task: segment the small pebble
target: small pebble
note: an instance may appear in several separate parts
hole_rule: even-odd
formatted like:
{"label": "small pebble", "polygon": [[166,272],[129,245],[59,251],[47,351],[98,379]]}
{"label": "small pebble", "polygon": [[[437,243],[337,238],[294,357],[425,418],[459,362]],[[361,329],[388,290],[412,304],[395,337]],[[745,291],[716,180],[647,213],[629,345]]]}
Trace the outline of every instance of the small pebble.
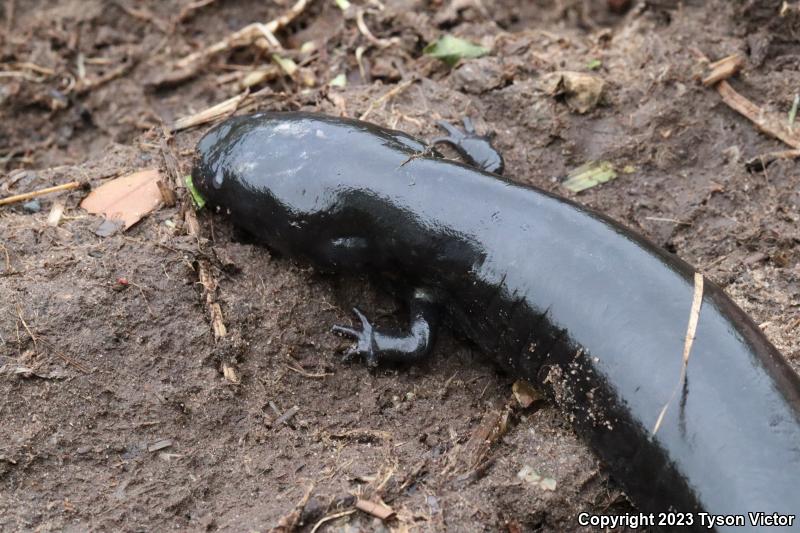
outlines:
{"label": "small pebble", "polygon": [[23,210],[30,213],[38,213],[41,209],[41,203],[37,200],[32,200],[23,204]]}

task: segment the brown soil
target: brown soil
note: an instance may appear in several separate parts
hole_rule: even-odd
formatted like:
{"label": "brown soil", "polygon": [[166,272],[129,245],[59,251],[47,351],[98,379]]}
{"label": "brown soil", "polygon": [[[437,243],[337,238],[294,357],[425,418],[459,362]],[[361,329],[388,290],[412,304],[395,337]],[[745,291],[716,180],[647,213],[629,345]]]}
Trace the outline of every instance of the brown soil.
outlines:
{"label": "brown soil", "polygon": [[[356,303],[388,323],[395,319],[398,304],[364,281],[324,277],[240,238],[224,218],[200,213],[202,239],[187,235],[181,209],[189,204],[182,188],[178,207],[159,209],[123,234],[102,238],[93,233],[101,221],[78,208],[82,190],[42,198],[40,212],[29,213],[20,205],[0,207],[0,529],[52,531],[266,530],[279,524],[313,487],[296,523],[306,531],[323,516],[352,509],[355,496],[380,496],[398,515],[384,523],[360,511],[326,522],[331,530],[577,530],[577,513],[631,510],[623,494],[553,406],[541,401],[523,410],[512,401],[511,382],[468,343],[444,334],[431,361],[416,368],[371,371],[339,360],[346,342],[329,334],[331,324],[351,321],[348,309]],[[721,285],[758,323],[796,369],[800,367],[800,243],[797,162],[780,160],[761,172],[747,172],[746,159],[786,148],[722,104],[716,92],[697,83],[703,70],[692,47],[715,59],[740,51],[748,61],[732,85],[764,108],[786,116],[800,82],[797,10],[778,16],[781,1],[640,2],[624,14],[614,14],[600,1],[384,0],[385,9],[357,0],[346,16],[331,1],[317,0],[277,36],[302,69],[295,79],[280,77],[253,86],[247,109],[304,109],[358,116],[371,108],[368,119],[430,139],[437,133],[432,119],[474,116],[480,131],[494,130],[510,177],[567,195],[559,179],[588,160],[607,160],[626,170],[616,180],[577,195],[579,201],[607,213],[684,258]],[[191,78],[165,84],[174,61],[254,21],[269,21],[290,8],[290,1],[211,2],[178,16],[190,1],[4,0],[2,70],[24,74],[0,78],[0,197],[79,179],[97,186],[112,177],[155,166],[167,173],[163,153],[176,155],[182,175],[190,169],[192,148],[207,126],[180,132],[166,145],[161,126],[240,93],[236,74],[269,64],[269,55],[252,45],[215,55]],[[592,59],[602,63],[592,72],[608,82],[603,103],[580,115],[540,89],[543,74],[563,69],[587,72]],[[451,68],[421,54],[423,46],[445,32],[483,43],[492,54]],[[198,259],[210,264],[228,335],[215,342],[197,272]],[[471,439],[509,404],[507,433],[470,468]],[[553,491],[516,477],[524,465],[557,482]],[[369,6],[364,22],[387,46],[376,45],[359,32],[354,12]],[[68,207],[58,228],[45,223],[52,203],[61,197]],[[417,81],[381,102],[376,99],[412,77]],[[355,50],[363,45],[366,80],[359,73]],[[326,86],[340,72],[348,77],[344,89]],[[303,54],[298,48],[313,39],[317,51]],[[285,422],[277,419],[296,405],[297,413]],[[223,364],[237,375],[223,376]]]}

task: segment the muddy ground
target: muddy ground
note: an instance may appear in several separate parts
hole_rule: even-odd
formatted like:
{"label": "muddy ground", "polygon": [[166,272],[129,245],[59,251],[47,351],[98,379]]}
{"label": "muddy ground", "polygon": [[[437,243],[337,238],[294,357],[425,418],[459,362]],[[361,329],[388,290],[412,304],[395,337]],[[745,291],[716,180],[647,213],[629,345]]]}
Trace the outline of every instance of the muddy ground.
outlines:
{"label": "muddy ground", "polygon": [[[397,321],[399,304],[364,281],[325,277],[242,238],[224,218],[200,212],[200,238],[187,234],[185,189],[178,188],[179,205],[162,208],[122,234],[101,238],[94,233],[101,220],[78,208],[83,190],[43,197],[36,213],[17,205],[0,207],[0,525],[2,531],[143,531],[184,530],[263,531],[279,524],[309,495],[294,523],[307,531],[325,516],[327,530],[577,530],[577,513],[632,510],[623,493],[547,400],[522,410],[511,396],[512,377],[502,374],[467,342],[445,333],[432,360],[415,368],[373,371],[339,360],[347,342],[329,334],[331,323],[348,323],[355,303],[387,323]],[[603,1],[417,0],[355,1],[344,15],[332,0],[315,0],[276,36],[301,69],[292,77],[270,72],[253,86],[240,111],[302,109],[361,117],[429,139],[438,134],[432,120],[473,116],[480,131],[494,131],[510,177],[577,199],[636,229],[686,260],[723,287],[755,320],[796,369],[800,368],[800,279],[798,163],[777,161],[764,171],[748,172],[746,160],[785,147],[723,104],[716,92],[699,84],[698,50],[714,60],[739,51],[747,60],[733,87],[765,109],[785,116],[800,85],[796,6],[779,16],[780,1],[641,2],[615,13]],[[270,53],[253,44],[210,55],[191,76],[175,74],[175,62],[255,21],[269,21],[290,9],[290,1],[4,1],[2,64],[0,83],[0,197],[80,179],[95,185],[142,168],[159,167],[170,184],[190,169],[193,146],[208,125],[178,132],[167,142],[163,126],[243,92],[245,77],[257,68],[271,68]],[[603,101],[583,115],[541,88],[545,75],[561,69],[591,73],[606,82]],[[485,45],[491,54],[450,67],[421,53],[424,46],[446,32]],[[611,161],[620,171],[618,179],[576,195],[563,188],[560,178],[590,160]],[[210,268],[228,335],[215,341],[198,268],[204,261]],[[508,418],[507,433],[482,455],[474,437],[500,414]],[[385,522],[353,508],[355,498],[381,497],[397,514]],[[522,481],[516,474],[525,466],[556,482],[545,487]],[[55,200],[65,200],[67,208],[58,228],[45,223]],[[164,157],[177,159],[178,171],[170,173]],[[345,87],[328,85],[344,73]]]}

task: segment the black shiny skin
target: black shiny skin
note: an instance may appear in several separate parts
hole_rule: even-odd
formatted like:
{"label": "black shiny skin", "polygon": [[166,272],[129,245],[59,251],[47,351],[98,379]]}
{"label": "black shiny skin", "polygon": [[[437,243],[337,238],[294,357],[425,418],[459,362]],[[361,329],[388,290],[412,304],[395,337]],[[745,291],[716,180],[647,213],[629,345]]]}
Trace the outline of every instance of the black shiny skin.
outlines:
{"label": "black shiny skin", "polygon": [[440,137],[432,140],[431,144],[445,143],[453,147],[466,162],[487,171],[502,174],[504,170],[504,161],[500,153],[491,146],[488,136],[481,136],[477,134],[471,120],[465,117],[463,121],[464,128],[463,132],[447,122],[438,120],[437,125],[449,134],[444,137]]}
{"label": "black shiny skin", "polygon": [[[232,220],[280,251],[328,270],[371,273],[405,287],[442,312],[445,321],[460,330],[513,373],[547,389],[642,512],[670,511],[745,514],[749,511],[792,513],[800,512],[800,380],[752,321],[713,283],[707,281],[685,384],[673,401],[656,436],[650,435],[659,413],[679,380],[684,339],[694,290],[694,268],[608,218],[559,197],[432,154],[423,143],[407,135],[362,122],[309,114],[261,114],[231,119],[210,131],[201,141],[192,179],[209,201],[230,211]],[[353,329],[343,332],[368,343],[358,351],[376,353],[372,334]],[[413,334],[395,338],[421,341],[409,349],[422,357],[431,338]],[[433,313],[422,312],[416,318],[434,332]],[[693,529],[708,531],[695,513]],[[403,345],[394,354],[402,359]]]}

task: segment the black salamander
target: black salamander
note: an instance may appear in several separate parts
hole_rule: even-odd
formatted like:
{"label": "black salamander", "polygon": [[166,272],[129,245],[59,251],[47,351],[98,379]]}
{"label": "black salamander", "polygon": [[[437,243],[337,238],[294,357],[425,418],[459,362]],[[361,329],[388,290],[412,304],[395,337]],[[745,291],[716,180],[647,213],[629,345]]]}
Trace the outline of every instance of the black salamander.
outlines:
{"label": "black salamander", "polygon": [[[467,124],[466,135],[447,124],[450,142],[475,165],[471,166],[444,159],[426,144],[406,134],[359,121],[302,113],[262,113],[232,118],[211,130],[200,142],[192,180],[210,203],[229,211],[233,221],[274,249],[328,271],[366,273],[390,279],[408,292],[410,331],[395,335],[377,328],[358,310],[359,327],[336,326],[335,330],[358,341],[351,351],[373,365],[388,361],[418,361],[429,354],[439,319],[462,332],[514,374],[544,387],[566,412],[578,433],[590,444],[641,511],[693,513],[689,529],[709,531],[697,513],[745,515],[749,512],[793,514],[800,512],[800,380],[751,319],[715,285],[707,281],[685,382],[654,435],[654,423],[675,389],[681,371],[683,346],[695,284],[693,267],[607,217],[542,190],[516,184],[484,169],[502,171],[502,158]],[[744,531],[717,525],[716,531]]]}

